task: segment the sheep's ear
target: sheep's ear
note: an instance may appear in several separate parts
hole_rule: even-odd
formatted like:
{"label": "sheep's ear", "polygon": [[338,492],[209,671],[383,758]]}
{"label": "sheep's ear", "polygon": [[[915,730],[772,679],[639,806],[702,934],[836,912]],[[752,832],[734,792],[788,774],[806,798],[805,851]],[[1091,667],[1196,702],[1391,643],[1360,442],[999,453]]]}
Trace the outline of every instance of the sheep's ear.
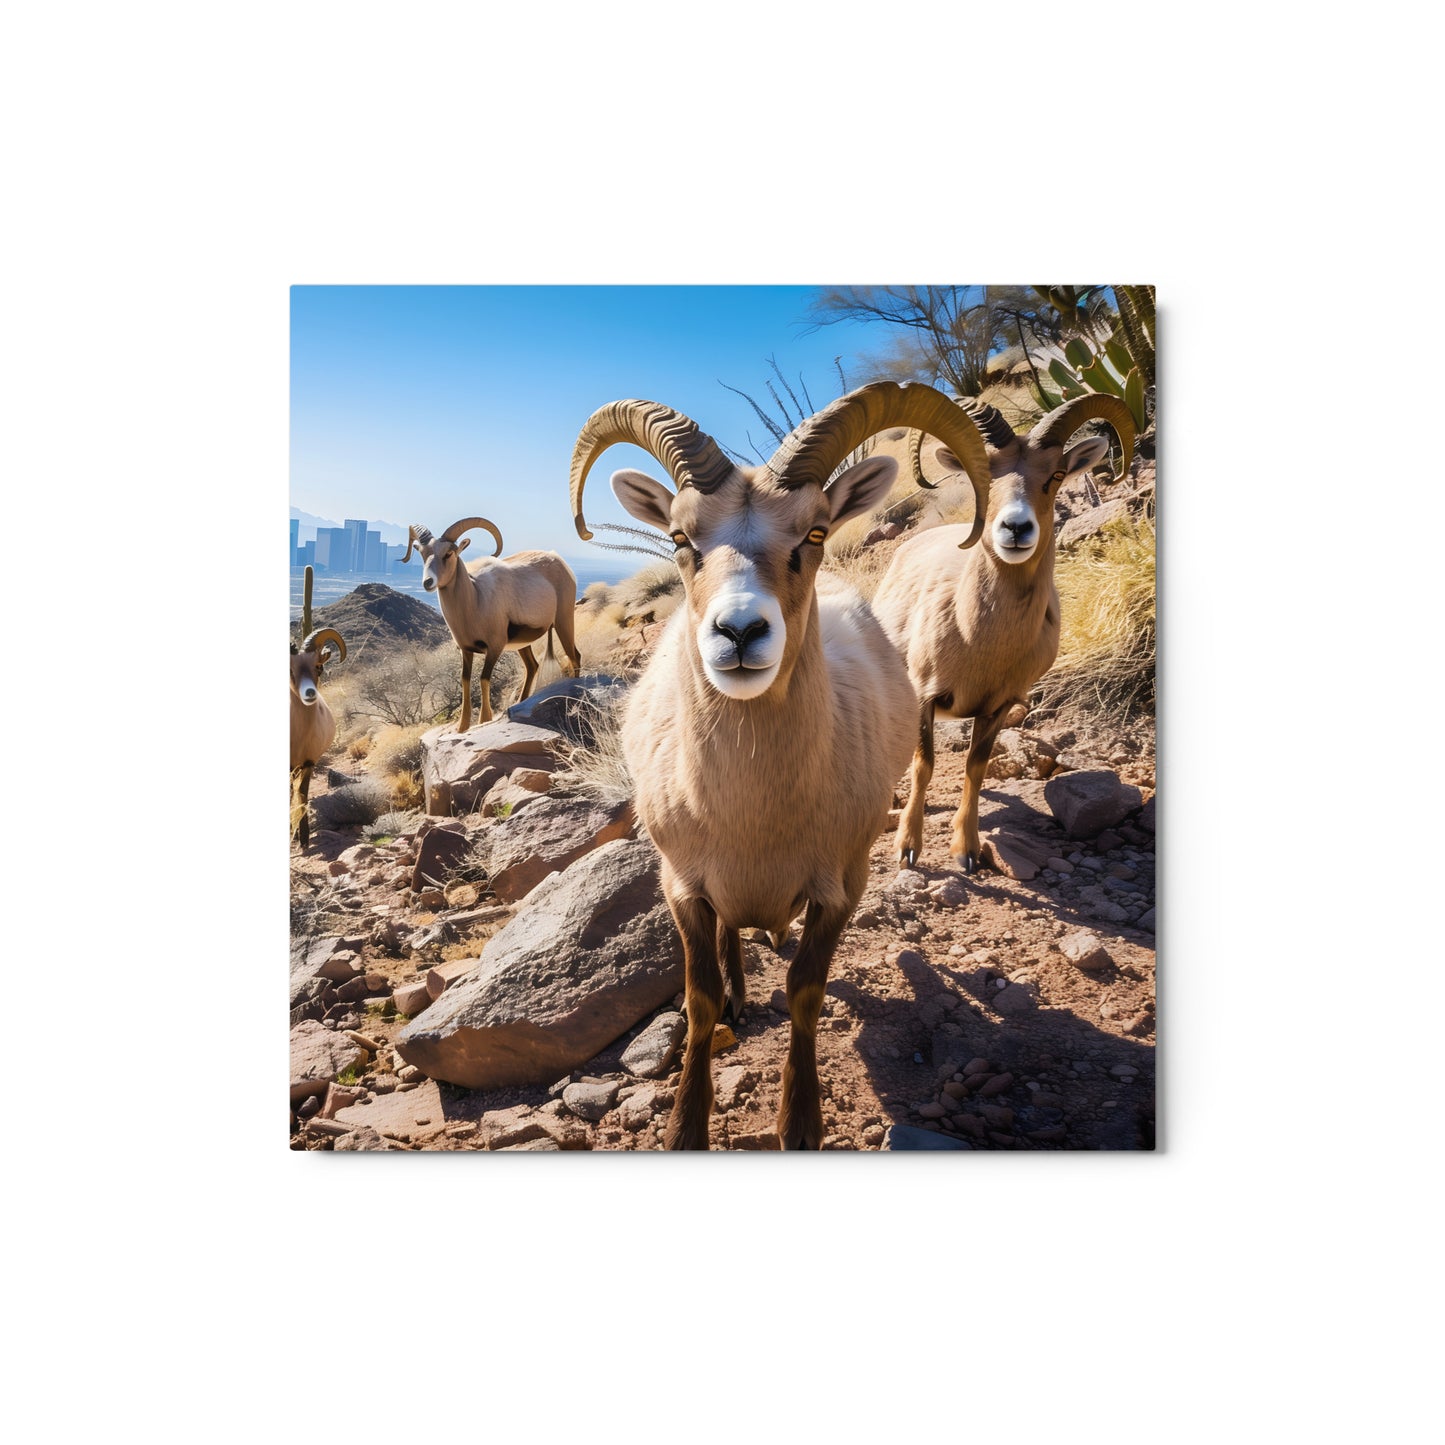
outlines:
{"label": "sheep's ear", "polygon": [[1060,469],[1064,472],[1066,480],[1096,465],[1108,455],[1109,441],[1106,436],[1097,435],[1086,438],[1065,451],[1060,462]]}
{"label": "sheep's ear", "polygon": [[664,485],[643,473],[635,470],[619,470],[612,475],[610,481],[612,490],[628,513],[636,519],[665,532],[670,529],[670,511],[674,496]]}
{"label": "sheep's ear", "polygon": [[473,539],[470,537],[466,537],[457,544],[456,549],[458,553],[465,550],[470,546]]}
{"label": "sheep's ear", "polygon": [[829,503],[832,524],[836,526],[849,518],[870,511],[888,495],[896,477],[898,464],[892,457],[871,457],[850,468],[835,479],[827,488],[824,494]]}

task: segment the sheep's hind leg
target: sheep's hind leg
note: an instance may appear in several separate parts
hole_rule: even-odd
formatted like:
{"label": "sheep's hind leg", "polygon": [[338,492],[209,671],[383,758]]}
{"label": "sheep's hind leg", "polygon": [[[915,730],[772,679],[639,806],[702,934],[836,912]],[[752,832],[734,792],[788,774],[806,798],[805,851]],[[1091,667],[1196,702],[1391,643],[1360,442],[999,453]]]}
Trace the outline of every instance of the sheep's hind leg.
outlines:
{"label": "sheep's hind leg", "polygon": [[462,649],[462,703],[458,731],[463,733],[469,729],[472,715],[472,672],[474,657],[474,651],[467,649]]}
{"label": "sheep's hind leg", "polygon": [[910,868],[915,866],[922,844],[922,833],[925,809],[926,791],[934,769],[934,750],[933,725],[936,702],[931,700],[920,709],[919,744],[915,751],[910,774],[910,792],[908,802],[900,817],[896,840],[900,866]]}
{"label": "sheep's hind leg", "polygon": [[711,1061],[713,1032],[722,1010],[724,989],[716,951],[718,918],[708,901],[698,898],[667,899],[684,944],[687,1032],[682,1073],[675,1102],[663,1139],[667,1150],[708,1149],[713,1096]]}
{"label": "sheep's hind leg", "polygon": [[840,936],[851,911],[851,904],[825,909],[810,900],[798,952],[787,972],[786,991],[791,1021],[789,1051],[783,1077],[778,1133],[782,1149],[820,1149],[824,1137],[816,1057],[817,1024],[823,1001],[829,967]]}
{"label": "sheep's hind leg", "polygon": [[719,954],[725,964],[727,976],[727,995],[723,1015],[727,1022],[734,1026],[741,1025],[746,999],[746,987],[739,930],[727,927],[719,920],[717,932],[717,946]]}
{"label": "sheep's hind leg", "polygon": [[979,796],[988,761],[997,736],[1015,705],[1011,700],[991,714],[974,718],[972,735],[966,762],[965,778],[960,805],[954,819],[950,854],[963,859],[965,874],[976,872],[980,862],[981,847],[978,823]]}
{"label": "sheep's hind leg", "polygon": [[526,670],[525,677],[516,700],[518,702],[524,700],[530,695],[539,666],[531,645],[518,648],[518,654],[522,661]]}

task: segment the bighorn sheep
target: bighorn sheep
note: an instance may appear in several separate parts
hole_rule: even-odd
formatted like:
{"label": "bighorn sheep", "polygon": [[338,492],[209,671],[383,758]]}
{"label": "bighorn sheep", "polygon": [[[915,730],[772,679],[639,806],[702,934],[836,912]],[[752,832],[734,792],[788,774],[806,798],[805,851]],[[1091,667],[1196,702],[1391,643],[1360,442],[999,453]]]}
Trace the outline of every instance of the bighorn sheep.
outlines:
{"label": "bighorn sheep", "polygon": [[333,646],[341,660],[345,659],[346,647],[340,633],[328,628],[310,633],[290,658],[290,726],[291,830],[305,850],[309,842],[308,795],[313,769],[335,740],[336,718],[318,690],[322,671]]}
{"label": "bighorn sheep", "polygon": [[[1023,717],[1032,685],[1052,666],[1060,642],[1060,608],[1054,577],[1053,503],[1064,482],[1098,463],[1108,451],[1107,438],[1094,435],[1066,448],[1065,444],[1090,419],[1103,419],[1116,431],[1123,449],[1122,478],[1132,461],[1135,430],[1129,410],[1117,397],[1095,394],[1073,399],[1044,417],[1026,436],[1017,436],[994,407],[960,401],[985,440],[991,477],[983,545],[961,554],[985,517],[981,510],[966,541],[964,526],[943,526],[924,531],[899,547],[872,601],[878,618],[905,658],[921,709],[909,799],[896,832],[900,863],[912,867],[921,846],[926,788],[933,770],[933,721],[936,714],[974,719],[962,796],[954,821],[950,854],[963,857],[966,873],[975,872],[980,858],[978,795],[995,738],[1007,722]],[[921,434],[915,433],[910,446],[915,480],[922,482]],[[938,460],[953,470],[959,462],[941,447]]]}
{"label": "bighorn sheep", "polygon": [[[529,696],[539,666],[530,644],[547,634],[549,658],[552,654],[552,629],[560,639],[574,675],[581,672],[581,660],[575,644],[573,626],[577,579],[559,555],[544,551],[523,551],[501,560],[502,538],[497,528],[483,517],[471,517],[456,522],[437,539],[425,527],[410,526],[405,562],[416,548],[423,558],[423,585],[427,591],[437,591],[443,616],[462,654],[463,700],[458,732],[467,732],[472,719],[471,679],[475,652],[485,654],[481,678],[481,721],[491,721],[490,676],[505,649],[517,649],[527,671],[517,701]],[[486,529],[496,540],[496,554],[467,566],[457,560],[472,540],[462,534],[476,528]]]}
{"label": "bighorn sheep", "polygon": [[726,963],[730,1013],[739,1017],[745,993],[739,930],[753,925],[780,934],[806,904],[801,943],[786,975],[791,1034],[777,1131],[784,1148],[820,1148],[823,1134],[816,1060],[816,1029],[832,954],[867,882],[869,847],[880,830],[911,745],[917,705],[902,661],[863,599],[818,569],[829,530],[874,506],[892,485],[897,463],[873,457],[828,480],[839,463],[868,436],[890,426],[919,426],[944,438],[964,458],[986,497],[987,463],[979,433],[947,398],[930,388],[883,382],[851,392],[799,427],[763,468],[735,467],[693,420],[661,404],[631,399],[603,406],[584,425],[571,458],[570,495],[577,532],[590,539],[581,506],[584,483],[597,455],[618,441],[645,448],[668,469],[676,493],[639,471],[618,471],[612,489],[632,516],[671,535],[685,594],[629,700],[622,727],[623,751],[635,781],[637,810],[662,857],[661,886],[684,944],[687,1032],[682,1078],[664,1141],[669,1148],[707,1148],[712,1104],[711,1039],[726,1000],[719,954]]}

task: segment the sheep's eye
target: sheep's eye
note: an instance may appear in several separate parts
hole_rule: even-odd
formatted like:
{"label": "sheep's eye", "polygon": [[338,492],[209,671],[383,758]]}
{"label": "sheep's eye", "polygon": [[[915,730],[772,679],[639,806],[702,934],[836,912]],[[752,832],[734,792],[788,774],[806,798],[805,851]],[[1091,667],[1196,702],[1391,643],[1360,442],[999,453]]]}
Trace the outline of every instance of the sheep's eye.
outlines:
{"label": "sheep's eye", "polygon": [[678,549],[691,545],[685,533],[678,531],[671,534],[671,540]]}
{"label": "sheep's eye", "polygon": [[814,527],[807,535],[806,542],[816,545],[820,545],[825,541],[827,534],[827,529],[823,527]]}

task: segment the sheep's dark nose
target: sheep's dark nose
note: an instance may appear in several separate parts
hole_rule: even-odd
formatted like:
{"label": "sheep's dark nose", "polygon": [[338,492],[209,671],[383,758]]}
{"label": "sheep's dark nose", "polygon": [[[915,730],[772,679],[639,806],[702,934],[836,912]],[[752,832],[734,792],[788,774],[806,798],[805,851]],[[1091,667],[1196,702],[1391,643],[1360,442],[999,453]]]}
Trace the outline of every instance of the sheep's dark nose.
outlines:
{"label": "sheep's dark nose", "polygon": [[1022,545],[1031,539],[1034,529],[1034,525],[1032,521],[1026,519],[1018,522],[1003,521],[1003,528],[1013,536],[1015,545]]}
{"label": "sheep's dark nose", "polygon": [[761,618],[757,618],[739,627],[729,622],[719,620],[714,623],[715,630],[731,639],[741,655],[751,643],[767,635],[770,629],[767,621]]}

